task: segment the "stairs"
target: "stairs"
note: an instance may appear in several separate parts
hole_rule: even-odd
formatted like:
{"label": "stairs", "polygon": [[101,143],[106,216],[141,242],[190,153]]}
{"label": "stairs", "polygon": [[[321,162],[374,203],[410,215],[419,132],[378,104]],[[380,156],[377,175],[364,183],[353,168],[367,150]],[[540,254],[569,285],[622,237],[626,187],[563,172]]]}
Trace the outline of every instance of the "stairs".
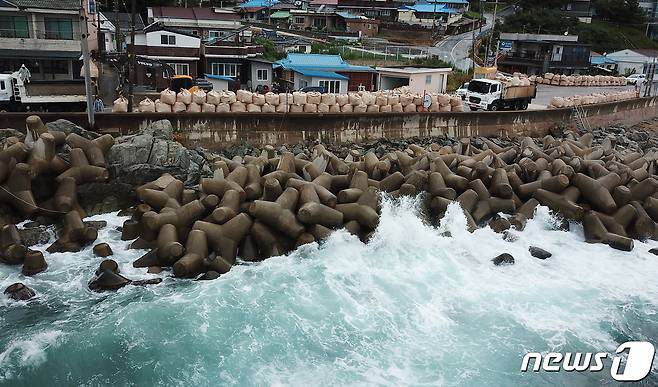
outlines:
{"label": "stairs", "polygon": [[585,132],[590,130],[590,125],[587,118],[586,114],[582,106],[575,106],[572,108],[571,117],[572,121],[574,122],[579,133]]}

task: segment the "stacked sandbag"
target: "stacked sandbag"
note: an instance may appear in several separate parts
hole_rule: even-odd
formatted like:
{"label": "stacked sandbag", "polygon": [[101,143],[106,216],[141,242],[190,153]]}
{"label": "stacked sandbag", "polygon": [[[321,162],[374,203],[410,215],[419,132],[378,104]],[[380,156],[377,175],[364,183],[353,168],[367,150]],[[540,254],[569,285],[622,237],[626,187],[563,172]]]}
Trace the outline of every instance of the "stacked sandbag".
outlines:
{"label": "stacked sandbag", "polygon": [[205,91],[201,89],[196,89],[192,95],[192,101],[198,105],[202,105],[207,102],[206,101],[206,95]]}
{"label": "stacked sandbag", "polygon": [[138,110],[141,112],[154,112],[156,111],[155,107],[155,103],[150,99],[148,98],[144,98],[138,105]]}
{"label": "stacked sandbag", "polygon": [[128,100],[122,96],[118,97],[113,103],[112,112],[115,113],[123,113],[128,111]]}
{"label": "stacked sandbag", "polygon": [[252,103],[253,98],[253,94],[249,91],[245,90],[238,90],[236,93],[236,97],[237,101],[242,103],[243,104],[248,104]]}
{"label": "stacked sandbag", "polygon": [[265,94],[265,102],[269,105],[275,107],[279,105],[279,101],[280,101],[279,95],[271,92],[269,92]]}
{"label": "stacked sandbag", "polygon": [[306,104],[310,104],[317,105],[322,102],[322,94],[318,92],[310,92],[306,93]]}
{"label": "stacked sandbag", "polygon": [[263,106],[266,102],[265,95],[256,93],[255,92],[252,96],[252,100],[251,103],[258,106]]}
{"label": "stacked sandbag", "polygon": [[163,103],[160,99],[156,99],[156,100],[154,104],[155,110],[156,112],[160,112],[167,113],[172,112],[172,105],[166,104],[168,103]]}
{"label": "stacked sandbag", "polygon": [[188,105],[192,103],[192,95],[189,90],[183,89],[176,95],[176,102],[180,102],[186,105]]}
{"label": "stacked sandbag", "polygon": [[594,93],[589,95],[581,96],[577,95],[568,97],[553,97],[548,106],[549,109],[566,108],[577,106],[594,104],[615,102],[635,98],[637,97],[635,91],[631,90],[626,91],[603,93]]}
{"label": "stacked sandbag", "polygon": [[307,97],[306,93],[302,92],[293,92],[292,95],[293,97],[292,102],[293,104],[301,106],[307,103]]}
{"label": "stacked sandbag", "polygon": [[194,113],[201,112],[201,105],[195,102],[191,102],[193,103],[188,104],[186,110],[187,112]]}
{"label": "stacked sandbag", "polygon": [[171,106],[176,102],[176,93],[173,91],[167,88],[160,93],[160,99],[159,99],[162,103],[167,104]]}
{"label": "stacked sandbag", "polygon": [[213,90],[213,91],[208,92],[206,95],[206,101],[209,105],[210,104],[217,106],[221,103],[221,95],[220,93]]}
{"label": "stacked sandbag", "polygon": [[201,111],[204,112],[216,112],[216,104],[204,103],[201,105]]}

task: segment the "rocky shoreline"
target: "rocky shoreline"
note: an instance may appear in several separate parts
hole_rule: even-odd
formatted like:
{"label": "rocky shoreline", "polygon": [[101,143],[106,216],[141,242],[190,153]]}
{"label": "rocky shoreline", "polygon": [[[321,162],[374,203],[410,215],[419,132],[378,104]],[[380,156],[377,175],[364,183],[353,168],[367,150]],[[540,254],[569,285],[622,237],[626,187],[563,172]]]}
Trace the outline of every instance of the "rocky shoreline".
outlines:
{"label": "rocky shoreline", "polygon": [[[122,240],[133,240],[131,248],[150,250],[133,264],[145,268],[151,273],[170,269],[176,278],[216,279],[241,261],[258,261],[288,252],[304,244],[325,239],[334,229],[344,228],[366,242],[379,224],[381,192],[395,197],[421,194],[431,222],[440,222],[450,202],[459,202],[471,230],[488,225],[498,233],[513,228],[521,231],[537,205],[544,205],[567,220],[582,222],[587,243],[605,243],[625,252],[634,249],[633,239],[658,239],[658,183],[655,166],[658,155],[658,138],[654,135],[655,120],[627,129],[619,127],[594,130],[580,134],[557,129],[544,138],[476,138],[458,139],[447,137],[381,140],[358,144],[323,145],[312,142],[260,149],[246,144],[233,146],[218,154],[201,149],[187,149],[173,140],[173,129],[167,120],[155,122],[137,135],[115,138],[90,132],[61,119],[44,125],[36,115],[26,119],[26,133],[10,129],[0,130],[0,178],[2,185],[0,192],[0,264],[22,265],[24,275],[37,275],[48,268],[42,253],[29,247],[47,241],[54,232],[58,239],[46,251],[51,252],[73,252],[94,244],[93,254],[105,258],[89,285],[92,290],[112,290],[128,285],[147,285],[160,280],[130,280],[119,273],[108,245],[97,239],[99,224],[84,222],[85,216],[121,210],[132,217],[121,228]],[[28,287],[14,284],[4,292],[14,299],[27,299],[35,295]],[[494,264],[512,264],[515,259],[503,253],[492,259]],[[551,253],[534,248],[531,254],[539,259],[549,258]]]}

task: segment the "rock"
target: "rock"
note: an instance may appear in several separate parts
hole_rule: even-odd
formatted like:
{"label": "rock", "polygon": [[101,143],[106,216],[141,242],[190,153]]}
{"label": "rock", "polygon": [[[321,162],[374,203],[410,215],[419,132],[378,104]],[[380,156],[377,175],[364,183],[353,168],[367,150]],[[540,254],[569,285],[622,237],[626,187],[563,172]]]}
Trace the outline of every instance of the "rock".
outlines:
{"label": "rock", "polygon": [[[53,229],[48,227],[36,224],[36,222],[31,222],[30,227],[18,230],[21,239],[26,247],[45,244],[49,242],[55,235]],[[28,226],[26,223],[26,227]]]}
{"label": "rock", "polygon": [[553,255],[552,254],[540,248],[534,246],[530,246],[529,249],[530,254],[534,257],[543,260],[551,257]]}
{"label": "rock", "polygon": [[503,233],[503,239],[506,241],[511,243],[516,242],[519,238],[517,234],[513,233],[508,230],[505,230]]}
{"label": "rock", "polygon": [[495,232],[497,233],[501,233],[506,230],[508,230],[511,226],[510,222],[508,220],[504,218],[499,216],[495,216],[489,223],[490,228]]}
{"label": "rock", "polygon": [[111,270],[102,270],[100,274],[93,280],[89,284],[90,289],[95,291],[110,290],[116,290],[130,284],[130,280]]}
{"label": "rock", "polygon": [[21,283],[14,283],[8,287],[4,290],[4,294],[5,294],[12,299],[19,301],[24,300],[28,300],[36,296],[36,293],[32,289]]}
{"label": "rock", "polygon": [[169,140],[173,140],[173,126],[169,120],[163,119],[150,123],[142,132],[143,134],[147,134],[152,136],[156,138],[160,138]]}
{"label": "rock", "polygon": [[515,263],[514,257],[508,253],[504,253],[492,259],[492,261],[496,266],[505,265],[511,265]]}
{"label": "rock", "polygon": [[100,136],[96,133],[91,131],[86,130],[70,121],[63,119],[59,119],[45,124],[48,129],[52,131],[59,131],[67,134],[74,133],[91,140]]}
{"label": "rock", "polygon": [[93,247],[93,254],[99,257],[105,257],[113,255],[113,252],[110,246],[106,243],[102,243],[98,244]]}
{"label": "rock", "polygon": [[107,183],[91,183],[79,185],[77,189],[77,194],[79,203],[83,208],[87,214],[89,216],[118,211],[134,205],[139,202],[134,187],[129,184],[114,181]]}
{"label": "rock", "polygon": [[23,141],[25,137],[25,134],[24,134],[19,131],[14,129],[7,128],[5,129],[0,129],[0,143],[4,143],[7,138],[12,137],[17,137],[19,140]]}
{"label": "rock", "polygon": [[163,270],[163,268],[159,266],[149,266],[147,270],[147,273],[154,274],[158,274],[162,272]]}
{"label": "rock", "polygon": [[91,227],[98,231],[107,226],[107,221],[84,221],[85,226]]}
{"label": "rock", "polygon": [[96,275],[100,275],[104,270],[108,270],[118,274],[120,271],[117,262],[111,259],[106,259],[101,262],[96,272]]}
{"label": "rock", "polygon": [[34,275],[46,270],[48,266],[45,260],[42,252],[34,250],[29,250],[25,258],[23,265],[22,271],[23,275],[30,276]]}
{"label": "rock", "polygon": [[658,255],[658,248],[653,248],[649,250],[649,253],[651,253],[655,255]]}
{"label": "rock", "polygon": [[198,280],[214,280],[220,277],[220,273],[219,273],[215,271],[208,271],[200,277],[199,276]]}

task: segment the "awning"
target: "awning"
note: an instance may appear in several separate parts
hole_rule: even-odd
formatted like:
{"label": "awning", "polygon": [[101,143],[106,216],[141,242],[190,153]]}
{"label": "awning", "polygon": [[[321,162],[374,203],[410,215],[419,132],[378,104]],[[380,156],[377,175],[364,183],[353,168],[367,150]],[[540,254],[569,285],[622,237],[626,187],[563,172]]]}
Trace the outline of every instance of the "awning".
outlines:
{"label": "awning", "polygon": [[0,49],[0,57],[5,58],[40,58],[63,59],[78,59],[81,55],[81,51],[64,51],[42,50],[22,50],[4,49]]}
{"label": "awning", "polygon": [[277,19],[286,19],[290,17],[291,15],[292,14],[288,11],[277,11],[270,15],[270,18]]}

